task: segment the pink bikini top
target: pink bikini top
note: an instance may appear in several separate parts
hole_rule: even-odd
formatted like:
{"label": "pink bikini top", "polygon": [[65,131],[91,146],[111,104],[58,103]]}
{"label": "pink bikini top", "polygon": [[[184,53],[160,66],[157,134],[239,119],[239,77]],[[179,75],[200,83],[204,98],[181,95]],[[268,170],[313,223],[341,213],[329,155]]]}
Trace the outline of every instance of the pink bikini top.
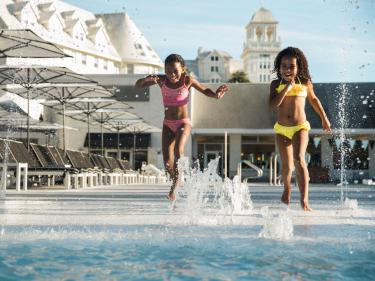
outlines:
{"label": "pink bikini top", "polygon": [[189,90],[185,83],[186,77],[187,76],[185,76],[183,84],[181,87],[174,89],[167,87],[165,81],[161,87],[161,91],[163,98],[163,102],[164,106],[181,106],[186,105],[189,101]]}

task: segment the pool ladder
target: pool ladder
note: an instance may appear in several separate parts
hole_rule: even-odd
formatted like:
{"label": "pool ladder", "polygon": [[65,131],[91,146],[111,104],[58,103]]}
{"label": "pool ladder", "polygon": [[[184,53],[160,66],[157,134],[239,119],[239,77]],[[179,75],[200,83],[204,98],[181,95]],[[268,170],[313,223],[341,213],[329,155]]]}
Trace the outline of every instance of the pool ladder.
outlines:
{"label": "pool ladder", "polygon": [[281,174],[278,175],[277,166],[277,161],[279,157],[279,154],[274,153],[271,155],[270,164],[270,169],[269,184],[272,185],[277,186],[281,186]]}

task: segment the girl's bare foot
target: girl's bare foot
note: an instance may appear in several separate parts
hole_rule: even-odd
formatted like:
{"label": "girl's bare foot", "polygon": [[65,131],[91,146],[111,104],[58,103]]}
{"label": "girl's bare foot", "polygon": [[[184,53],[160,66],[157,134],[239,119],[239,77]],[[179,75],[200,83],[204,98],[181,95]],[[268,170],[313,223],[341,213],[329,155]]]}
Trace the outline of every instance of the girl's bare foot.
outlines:
{"label": "girl's bare foot", "polygon": [[284,204],[289,205],[290,203],[291,193],[291,189],[289,188],[284,188],[284,191],[282,195],[281,200]]}
{"label": "girl's bare foot", "polygon": [[304,212],[305,211],[312,211],[312,210],[308,205],[308,203],[303,200],[301,200],[301,206]]}
{"label": "girl's bare foot", "polygon": [[175,201],[176,199],[176,198],[175,194],[173,190],[171,190],[167,196],[167,199],[171,201]]}

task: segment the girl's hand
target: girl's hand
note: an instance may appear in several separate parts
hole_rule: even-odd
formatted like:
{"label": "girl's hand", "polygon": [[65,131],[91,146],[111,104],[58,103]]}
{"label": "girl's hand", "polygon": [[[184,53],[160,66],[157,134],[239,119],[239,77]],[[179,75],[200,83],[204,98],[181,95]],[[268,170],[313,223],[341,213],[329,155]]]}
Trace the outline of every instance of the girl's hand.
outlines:
{"label": "girl's hand", "polygon": [[228,86],[225,84],[223,85],[221,85],[216,91],[217,99],[220,99],[226,94],[224,93],[228,91]]}
{"label": "girl's hand", "polygon": [[159,77],[157,75],[151,74],[153,75],[149,75],[144,78],[144,82],[148,83],[151,82],[152,82],[156,84],[158,83]]}
{"label": "girl's hand", "polygon": [[331,132],[331,125],[328,119],[326,117],[324,120],[323,118],[322,125],[322,126],[325,132]]}

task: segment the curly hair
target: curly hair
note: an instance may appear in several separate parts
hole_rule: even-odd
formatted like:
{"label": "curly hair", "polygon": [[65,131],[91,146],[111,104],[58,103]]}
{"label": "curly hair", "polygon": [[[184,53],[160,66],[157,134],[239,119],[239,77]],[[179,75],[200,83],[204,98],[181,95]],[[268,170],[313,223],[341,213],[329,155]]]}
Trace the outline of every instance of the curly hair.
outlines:
{"label": "curly hair", "polygon": [[168,55],[164,62],[165,64],[165,65],[178,62],[178,64],[179,62],[184,69],[185,67],[185,62],[181,55],[175,54],[171,54],[169,55]]}
{"label": "curly hair", "polygon": [[293,47],[288,47],[279,52],[275,59],[273,72],[277,74],[278,79],[282,79],[281,75],[280,70],[281,61],[283,57],[289,57],[296,58],[297,62],[297,76],[301,81],[302,83],[306,83],[311,80],[311,78],[308,67],[308,63],[306,58],[304,54],[300,49]]}

